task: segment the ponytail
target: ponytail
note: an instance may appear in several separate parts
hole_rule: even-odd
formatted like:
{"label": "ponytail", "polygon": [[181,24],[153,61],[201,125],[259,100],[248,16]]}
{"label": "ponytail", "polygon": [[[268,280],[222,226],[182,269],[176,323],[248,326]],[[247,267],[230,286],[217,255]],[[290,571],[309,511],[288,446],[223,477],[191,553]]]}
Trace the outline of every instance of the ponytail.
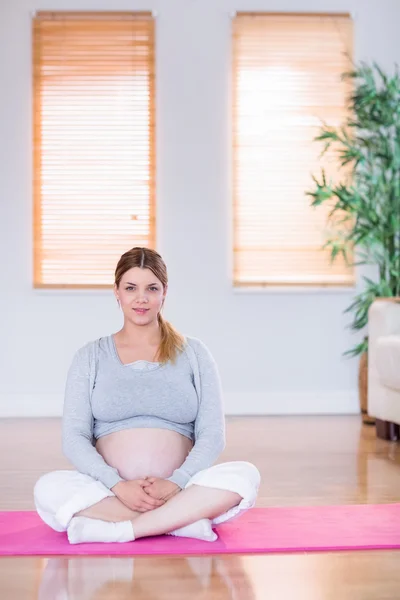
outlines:
{"label": "ponytail", "polygon": [[169,361],[175,364],[178,352],[183,351],[186,340],[184,336],[181,334],[166,320],[165,320],[160,311],[158,315],[158,320],[161,333],[161,340],[157,355],[158,361],[165,363]]}

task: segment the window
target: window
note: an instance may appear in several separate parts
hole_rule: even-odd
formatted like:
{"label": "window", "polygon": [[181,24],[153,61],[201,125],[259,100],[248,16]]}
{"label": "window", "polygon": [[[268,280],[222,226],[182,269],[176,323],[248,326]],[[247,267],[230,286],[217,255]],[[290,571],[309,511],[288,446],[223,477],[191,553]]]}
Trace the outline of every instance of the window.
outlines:
{"label": "window", "polygon": [[155,247],[155,155],[154,22],[150,13],[108,13],[38,12],[33,21],[34,151],[34,228],[34,288],[107,288],[112,286],[115,266],[121,254],[135,245]]}
{"label": "window", "polygon": [[352,23],[349,15],[250,14],[241,12],[233,20],[233,150],[234,286],[303,285],[354,285],[354,272],[340,259],[331,266],[329,251],[322,249],[328,211],[323,207],[314,210],[310,205],[311,199],[305,193],[313,187],[312,174],[319,177],[322,165],[330,178],[338,178],[337,161],[332,153],[327,153],[322,162],[320,155],[323,146],[313,141],[321,126],[321,120],[332,126],[338,126],[346,116],[346,100],[351,88],[349,81],[341,81],[341,74],[351,67],[349,59],[352,55]]}

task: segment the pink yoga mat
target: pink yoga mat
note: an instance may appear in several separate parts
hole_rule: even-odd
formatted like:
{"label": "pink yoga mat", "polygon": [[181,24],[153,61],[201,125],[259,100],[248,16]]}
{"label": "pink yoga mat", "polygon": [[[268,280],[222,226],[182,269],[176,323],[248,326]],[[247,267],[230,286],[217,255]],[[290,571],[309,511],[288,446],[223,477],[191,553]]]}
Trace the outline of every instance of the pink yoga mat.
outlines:
{"label": "pink yoga mat", "polygon": [[385,549],[400,548],[400,504],[383,504],[379,505],[362,505],[253,508],[237,519],[216,527],[219,539],[213,543],[186,538],[178,538],[170,536],[159,536],[126,543],[98,543],[70,545],[66,533],[58,533],[46,526],[34,512],[0,512],[0,555],[16,556],[27,555],[174,555],[231,554],[320,551]]}

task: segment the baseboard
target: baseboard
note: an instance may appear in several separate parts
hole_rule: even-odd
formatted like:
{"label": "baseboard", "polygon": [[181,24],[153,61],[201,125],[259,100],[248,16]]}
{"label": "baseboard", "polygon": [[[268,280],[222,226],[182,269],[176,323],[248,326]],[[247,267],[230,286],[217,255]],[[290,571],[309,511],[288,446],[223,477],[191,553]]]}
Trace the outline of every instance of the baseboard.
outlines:
{"label": "baseboard", "polygon": [[[357,391],[351,390],[349,391],[325,392],[276,392],[248,393],[244,392],[236,393],[228,392],[224,394],[225,415],[317,415],[340,414],[359,414],[360,410]],[[0,418],[39,417],[59,417],[62,413],[63,397],[57,394],[34,394],[0,393]]]}

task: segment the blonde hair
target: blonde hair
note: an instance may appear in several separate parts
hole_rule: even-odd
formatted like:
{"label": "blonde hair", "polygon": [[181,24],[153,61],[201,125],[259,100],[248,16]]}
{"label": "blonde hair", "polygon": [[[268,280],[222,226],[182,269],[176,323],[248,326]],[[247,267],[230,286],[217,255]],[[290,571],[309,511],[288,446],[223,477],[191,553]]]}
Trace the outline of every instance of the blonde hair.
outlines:
{"label": "blonde hair", "polygon": [[[155,250],[144,247],[134,247],[122,255],[119,260],[115,270],[115,285],[119,288],[122,277],[129,270],[136,267],[143,269],[150,269],[161,282],[164,290],[168,283],[167,269],[165,263],[160,255]],[[178,353],[183,351],[186,338],[175,329],[169,322],[165,320],[160,312],[157,316],[161,333],[161,342],[156,357],[159,362],[164,363],[170,361],[174,364]]]}

